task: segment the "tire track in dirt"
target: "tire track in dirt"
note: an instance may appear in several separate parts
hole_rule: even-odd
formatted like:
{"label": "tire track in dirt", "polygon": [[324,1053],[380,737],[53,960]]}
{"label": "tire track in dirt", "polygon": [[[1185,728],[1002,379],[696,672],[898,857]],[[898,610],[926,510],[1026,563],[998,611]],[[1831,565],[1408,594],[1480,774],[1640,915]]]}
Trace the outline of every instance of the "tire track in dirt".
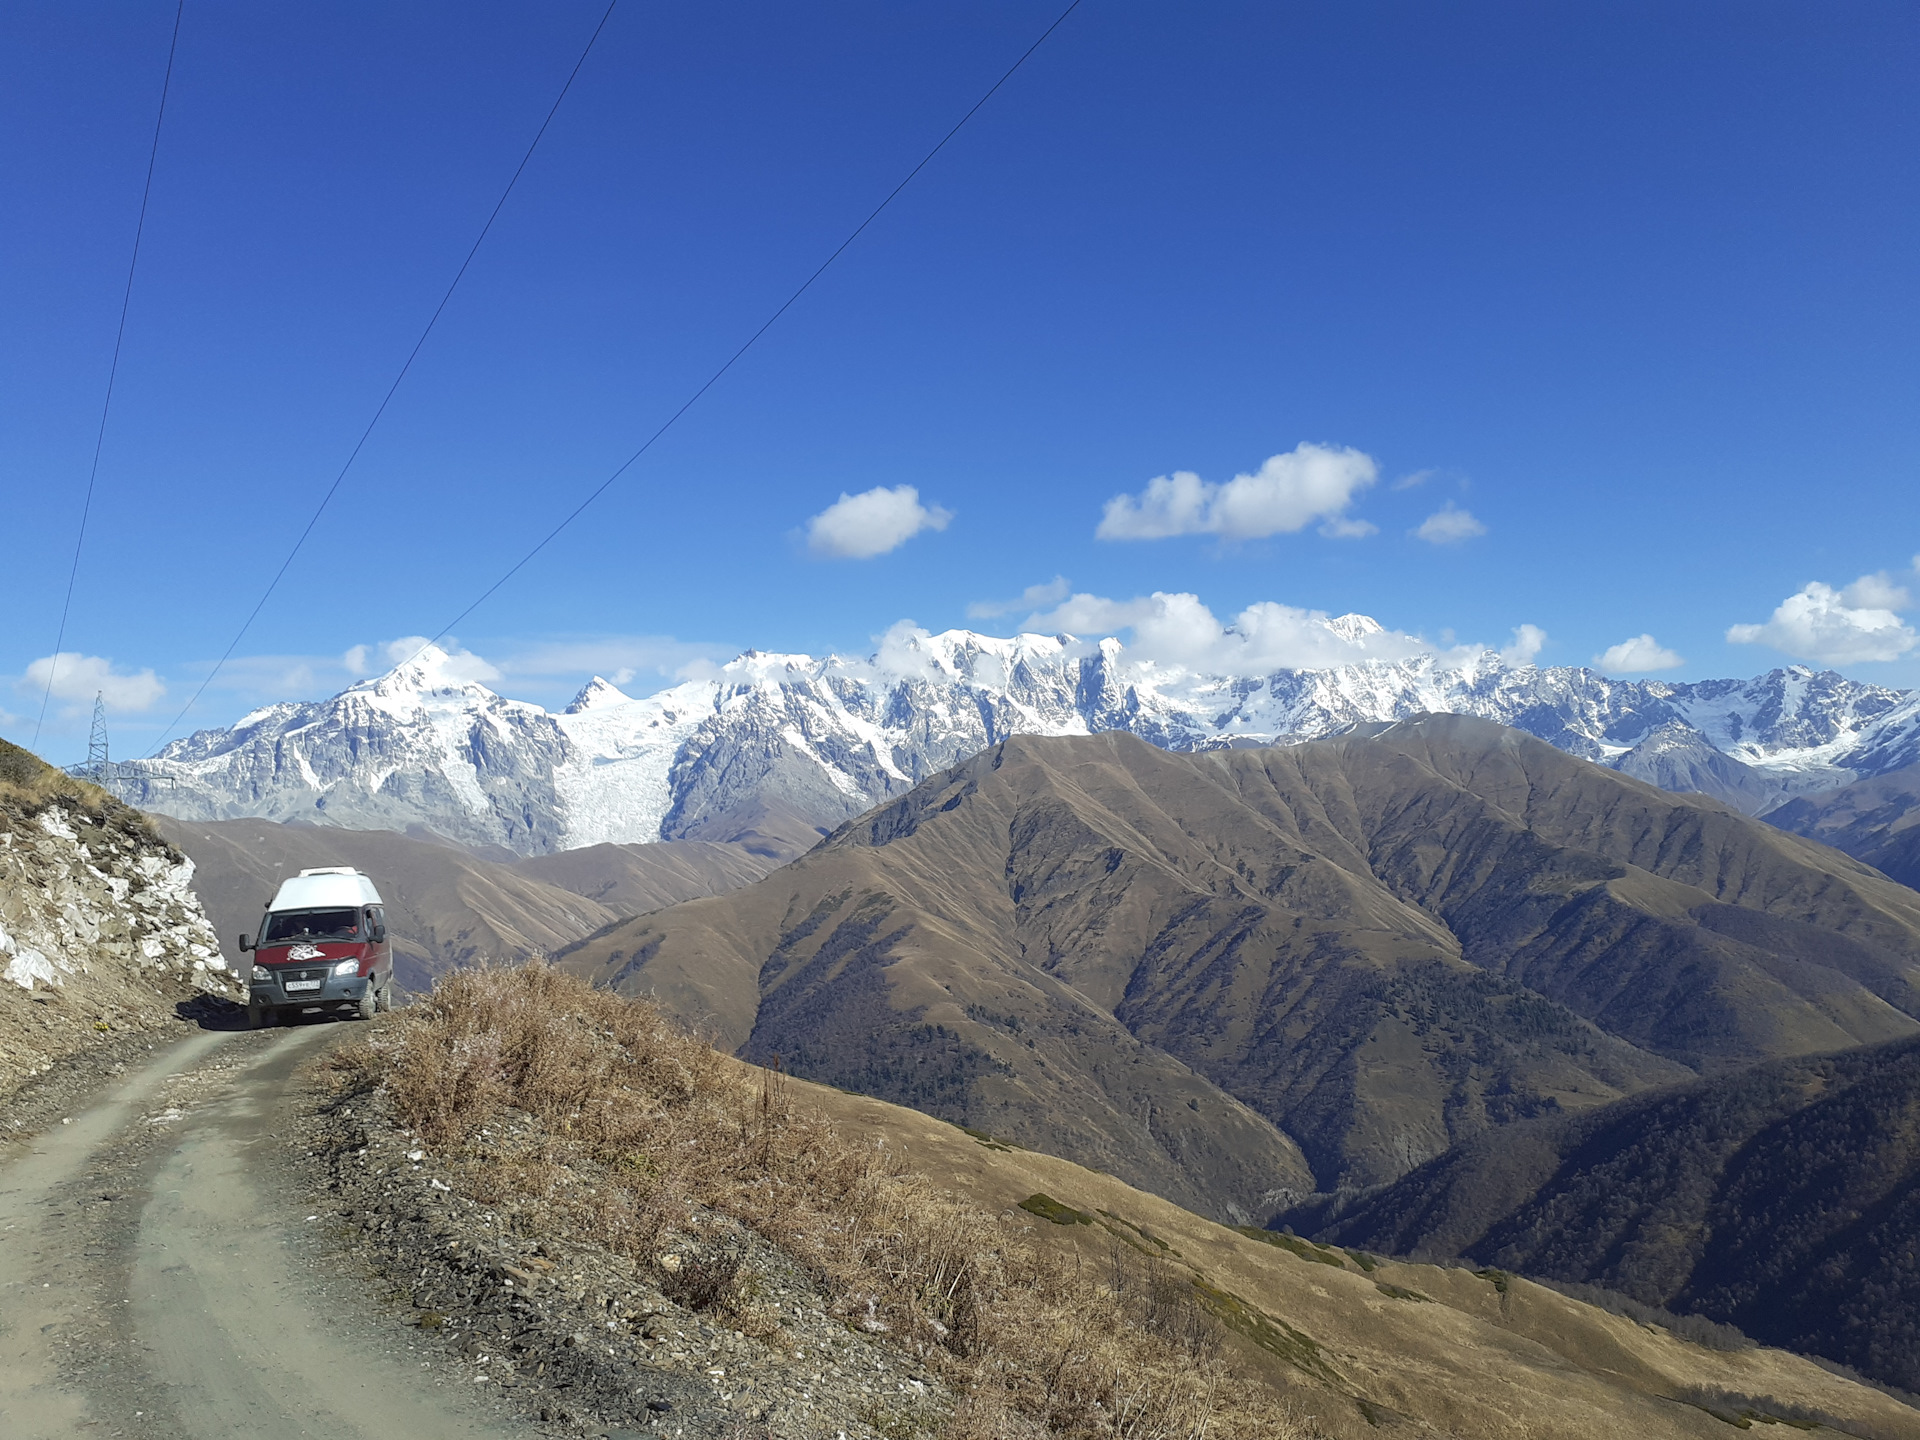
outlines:
{"label": "tire track in dirt", "polygon": [[374,1314],[352,1280],[330,1274],[323,1235],[287,1166],[294,1072],[349,1028],[328,1023],[249,1035],[206,1033],[181,1042],[0,1169],[0,1434],[16,1440],[92,1435],[181,1440],[324,1435],[330,1440],[406,1435],[424,1440],[478,1440],[527,1429],[459,1388],[459,1377],[432,1351],[412,1347],[392,1321]]}

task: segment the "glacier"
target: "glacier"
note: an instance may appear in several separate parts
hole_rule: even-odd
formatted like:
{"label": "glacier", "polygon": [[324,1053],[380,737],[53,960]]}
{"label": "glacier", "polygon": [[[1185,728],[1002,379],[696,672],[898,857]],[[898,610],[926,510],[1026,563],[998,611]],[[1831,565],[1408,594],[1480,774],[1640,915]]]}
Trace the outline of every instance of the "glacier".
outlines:
{"label": "glacier", "polygon": [[789,854],[848,818],[1012,734],[1070,735],[1120,729],[1177,751],[1300,742],[1356,725],[1433,712],[1467,713],[1517,727],[1567,751],[1672,789],[1705,791],[1755,814],[1794,795],[1920,762],[1920,696],[1794,665],[1749,680],[1620,680],[1589,669],[1509,663],[1496,652],[1360,659],[1374,620],[1353,614],[1320,622],[1357,654],[1352,663],[1251,675],[1200,674],[1131,657],[1121,641],[1029,634],[1000,638],[964,630],[896,636],[870,657],[745,652],[709,677],[636,698],[597,676],[558,714],[458,677],[459,665],[437,647],[324,701],[280,703],[171,743],[150,761],[120,766],[115,788],[135,805],[187,819],[262,818],[434,834],[465,844],[536,854],[600,843],[681,839],[750,840]]}

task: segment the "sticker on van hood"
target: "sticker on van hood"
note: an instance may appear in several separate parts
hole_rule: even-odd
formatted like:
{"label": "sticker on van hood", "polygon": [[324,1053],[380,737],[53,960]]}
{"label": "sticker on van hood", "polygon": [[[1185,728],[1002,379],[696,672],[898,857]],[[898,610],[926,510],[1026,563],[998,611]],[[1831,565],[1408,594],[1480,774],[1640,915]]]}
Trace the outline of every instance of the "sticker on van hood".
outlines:
{"label": "sticker on van hood", "polygon": [[324,952],[314,945],[303,942],[292,946],[288,951],[287,958],[292,961],[300,961],[324,958]]}

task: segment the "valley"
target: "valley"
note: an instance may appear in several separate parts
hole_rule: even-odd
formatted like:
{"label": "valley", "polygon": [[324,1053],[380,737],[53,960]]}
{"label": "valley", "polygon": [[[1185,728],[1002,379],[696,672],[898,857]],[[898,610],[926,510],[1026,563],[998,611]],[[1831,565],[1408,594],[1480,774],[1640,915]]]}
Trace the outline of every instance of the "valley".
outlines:
{"label": "valley", "polygon": [[436,977],[462,964],[512,962],[558,951],[628,916],[748,883],[772,869],[771,860],[737,845],[689,841],[642,846],[606,844],[525,859],[508,850],[477,851],[434,836],[249,819],[198,823],[157,816],[153,826],[196,865],[195,890],[214,925],[229,967],[240,966],[237,935],[257,930],[262,906],[280,881],[308,867],[345,864],[379,877],[395,933],[397,978],[409,989],[425,992]]}
{"label": "valley", "polygon": [[752,886],[625,921],[558,955],[561,965],[626,993],[648,995],[743,1054],[1101,1166],[1209,1213],[1264,1219],[1286,1195],[1383,1183],[1477,1132],[1783,1056],[1920,1032],[1920,896],[1837,854],[1705,800],[1668,795],[1498,726],[1460,717],[1429,717],[1292,747],[1177,755],[1124,736],[1009,740],[838,831],[817,849]]}
{"label": "valley", "polygon": [[1376,1194],[1332,1198],[1281,1217],[1300,1231],[1334,1242],[1438,1261],[1468,1261],[1558,1280],[1600,1285],[1650,1304],[1730,1323],[1763,1341],[1833,1358],[1907,1390],[1920,1389],[1920,1184],[1920,1038],[1774,1063],[1574,1115],[1550,1117],[1460,1145]]}
{"label": "valley", "polygon": [[[1123,733],[1005,738],[834,829],[802,853],[784,803],[752,801],[734,838],[599,844],[525,856],[504,845],[457,844],[417,822],[410,833],[252,819],[148,821],[16,766],[59,805],[92,804],[96,825],[145,826],[211,917],[195,1005],[218,1004],[235,936],[281,876],[311,864],[350,864],[383,878],[407,986],[422,996],[453,975],[553,956],[561,970],[640,1001],[765,1073],[790,1075],[835,1126],[898,1146],[1006,1212],[1026,1184],[1062,1214],[1117,1215],[1211,1255],[1200,1290],[1238,1274],[1216,1319],[1296,1265],[1321,1283],[1260,1304],[1296,1330],[1324,1302],[1316,1344],[1344,1347],[1333,1405],[1296,1393],[1302,1423],[1342,1435],[1342,1404],[1450,1433],[1489,1433],[1455,1380],[1393,1379],[1428,1343],[1420,1326],[1384,1338],[1317,1269],[1349,1268],[1381,1295],[1413,1294],[1479,1316],[1480,1292],[1434,1262],[1596,1286],[1907,1385],[1916,1285],[1906,1070],[1920,1035],[1920,894],[1842,853],[1698,792],[1676,794],[1484,719],[1430,714],[1285,746],[1171,750]],[[1697,1413],[1838,1415],[1831,1384],[1659,1360],[1643,1393]],[[1904,777],[1896,772],[1799,802],[1782,817],[1863,850],[1905,832]],[[1493,1289],[1499,1326],[1547,1324],[1563,1361],[1584,1367],[1635,1329],[1631,1318],[1584,1319],[1588,1308],[1512,1277]],[[1291,1392],[1331,1383],[1316,1365],[1241,1342],[1236,1363]],[[122,1034],[111,1024],[68,1045],[74,1059]],[[21,802],[16,822],[44,831],[45,798]],[[1604,1388],[1582,1406],[1612,1416],[1622,1401]],[[1540,1419],[1538,1434],[1584,1434],[1581,1424]]]}

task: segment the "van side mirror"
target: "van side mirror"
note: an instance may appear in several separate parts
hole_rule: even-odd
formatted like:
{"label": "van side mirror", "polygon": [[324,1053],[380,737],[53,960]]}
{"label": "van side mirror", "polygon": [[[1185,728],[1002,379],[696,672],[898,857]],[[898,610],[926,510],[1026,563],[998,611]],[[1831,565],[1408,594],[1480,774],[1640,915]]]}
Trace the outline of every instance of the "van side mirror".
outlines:
{"label": "van side mirror", "polygon": [[255,946],[251,935],[246,933],[241,933],[238,938],[239,948],[242,952],[246,952],[254,950]]}

